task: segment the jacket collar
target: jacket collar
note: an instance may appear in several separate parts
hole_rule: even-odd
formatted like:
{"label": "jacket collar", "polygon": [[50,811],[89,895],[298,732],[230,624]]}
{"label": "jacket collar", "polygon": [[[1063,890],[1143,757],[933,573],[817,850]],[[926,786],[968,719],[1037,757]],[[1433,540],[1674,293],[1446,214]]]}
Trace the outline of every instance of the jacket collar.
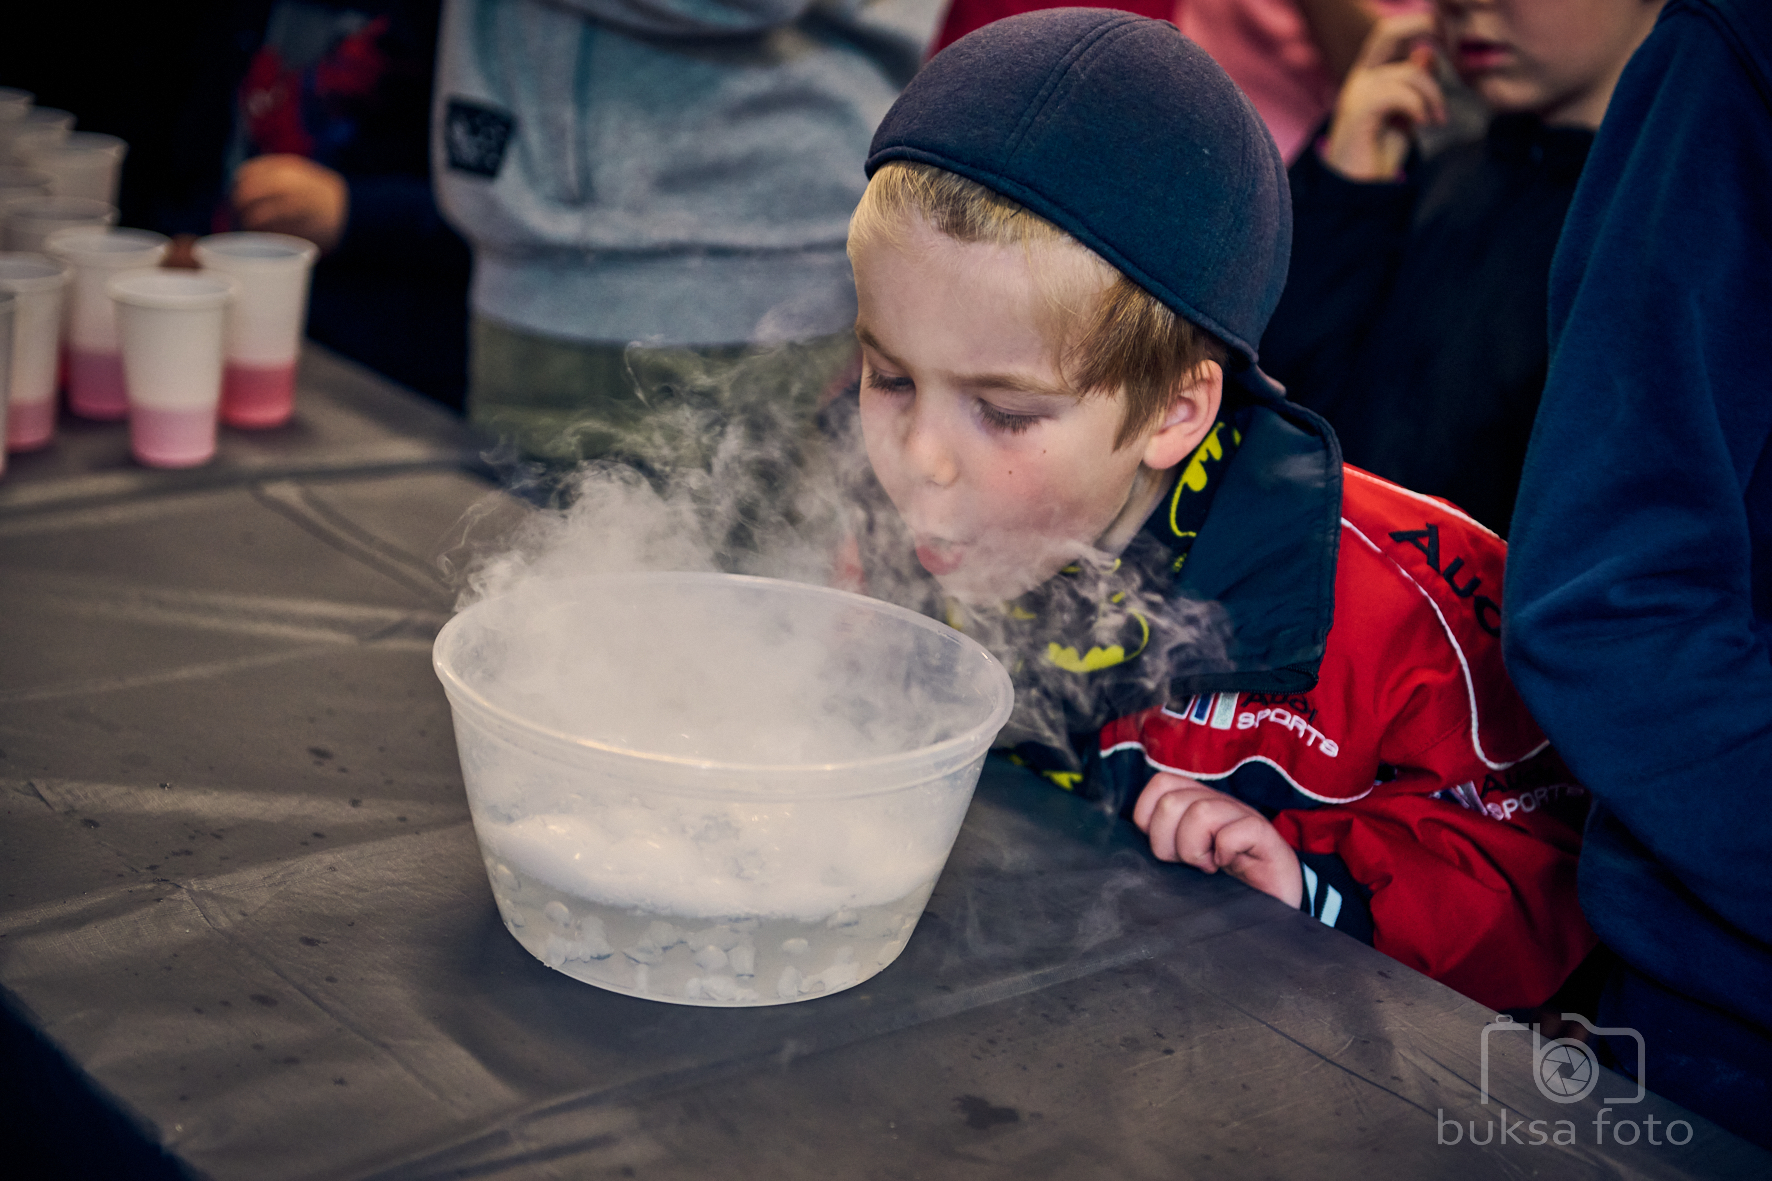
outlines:
{"label": "jacket collar", "polygon": [[1289,402],[1262,399],[1251,406],[1240,451],[1227,469],[1204,525],[1169,593],[1172,599],[1215,603],[1224,611],[1224,653],[1215,666],[1180,670],[1170,681],[1171,701],[1202,692],[1305,691],[1315,685],[1333,617],[1342,489],[1341,449],[1329,425],[1315,413]]}

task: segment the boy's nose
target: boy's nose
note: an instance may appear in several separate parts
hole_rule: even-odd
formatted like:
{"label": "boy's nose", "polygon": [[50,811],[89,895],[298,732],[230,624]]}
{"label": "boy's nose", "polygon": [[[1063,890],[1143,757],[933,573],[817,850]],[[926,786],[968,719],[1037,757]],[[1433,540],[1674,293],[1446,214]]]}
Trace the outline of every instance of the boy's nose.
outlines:
{"label": "boy's nose", "polygon": [[912,413],[905,441],[905,451],[916,475],[926,482],[942,488],[954,483],[959,471],[957,460],[938,415],[922,405]]}

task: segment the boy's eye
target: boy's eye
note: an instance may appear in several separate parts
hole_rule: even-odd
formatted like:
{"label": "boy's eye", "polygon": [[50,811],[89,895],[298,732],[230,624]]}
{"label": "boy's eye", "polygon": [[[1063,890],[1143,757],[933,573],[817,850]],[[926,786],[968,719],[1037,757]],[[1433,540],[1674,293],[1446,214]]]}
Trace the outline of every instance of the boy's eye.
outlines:
{"label": "boy's eye", "polygon": [[1034,415],[1009,413],[985,401],[977,402],[980,417],[986,426],[992,430],[1010,434],[1019,434],[1028,430],[1040,421],[1040,416]]}
{"label": "boy's eye", "polygon": [[865,382],[870,389],[893,393],[905,393],[912,390],[913,384],[909,377],[885,375],[869,367]]}

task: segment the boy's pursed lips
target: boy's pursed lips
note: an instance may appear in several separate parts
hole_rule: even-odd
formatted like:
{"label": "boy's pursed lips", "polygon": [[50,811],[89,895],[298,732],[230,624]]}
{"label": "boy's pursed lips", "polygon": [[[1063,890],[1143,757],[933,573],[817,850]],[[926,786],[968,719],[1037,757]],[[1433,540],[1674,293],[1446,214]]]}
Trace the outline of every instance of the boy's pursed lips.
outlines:
{"label": "boy's pursed lips", "polygon": [[952,573],[961,567],[964,557],[964,546],[941,538],[920,538],[916,541],[915,552],[919,561],[930,574],[940,576]]}

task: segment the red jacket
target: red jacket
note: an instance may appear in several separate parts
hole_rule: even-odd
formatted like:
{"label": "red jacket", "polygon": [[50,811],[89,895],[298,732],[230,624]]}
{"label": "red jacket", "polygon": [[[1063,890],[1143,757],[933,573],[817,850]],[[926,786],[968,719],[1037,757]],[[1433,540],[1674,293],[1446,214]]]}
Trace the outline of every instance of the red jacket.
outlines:
{"label": "red jacket", "polygon": [[1505,542],[1452,506],[1345,467],[1333,615],[1314,687],[1300,692],[1206,692],[1119,718],[1100,731],[1103,762],[1139,759],[1151,770],[1184,774],[1247,797],[1251,777],[1267,781],[1258,793],[1283,837],[1301,853],[1313,885],[1312,855],[1334,855],[1368,893],[1374,946],[1495,1009],[1542,1004],[1596,942],[1576,904],[1575,866],[1587,793],[1570,779],[1517,695],[1503,668],[1499,638]]}
{"label": "red jacket", "polygon": [[[1310,914],[1496,1009],[1536,1006],[1548,1000],[1595,944],[1576,899],[1575,863],[1588,796],[1570,777],[1517,696],[1502,665],[1499,637],[1505,542],[1457,509],[1343,465],[1333,432],[1310,410],[1244,390],[1179,473],[1172,492],[1113,563],[1079,563],[1002,611],[949,614],[950,620],[1002,654],[1016,681],[1016,712],[998,742],[1050,780],[1125,816],[1158,771],[1186,773],[1259,809],[1299,852]],[[904,588],[908,549],[888,509],[871,514],[858,561],[868,588]],[[939,587],[927,580],[905,603],[939,612]]]}

